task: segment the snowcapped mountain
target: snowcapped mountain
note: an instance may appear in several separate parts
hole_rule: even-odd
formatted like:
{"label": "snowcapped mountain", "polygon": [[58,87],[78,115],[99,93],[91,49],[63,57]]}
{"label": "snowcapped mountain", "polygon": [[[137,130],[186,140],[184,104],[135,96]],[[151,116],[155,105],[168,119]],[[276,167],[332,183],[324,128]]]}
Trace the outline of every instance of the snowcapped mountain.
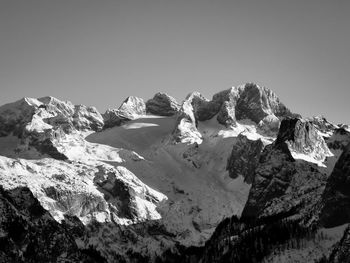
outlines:
{"label": "snowcapped mountain", "polygon": [[[345,126],[332,125],[323,117],[305,119],[289,110],[271,90],[250,83],[216,93],[210,101],[197,92],[190,93],[181,104],[165,93],[158,93],[147,101],[137,97],[128,97],[117,109],[110,109],[101,115],[95,108],[47,97],[37,99],[27,98],[0,107],[0,207],[2,211],[0,218],[0,244],[9,244],[0,249],[0,261],[17,262],[195,262],[226,262],[248,240],[247,232],[253,232],[259,237],[273,229],[296,230],[304,234],[300,239],[324,232],[328,221],[336,222],[338,201],[346,206],[346,194],[342,187],[348,173],[347,153],[350,141],[350,133]],[[292,235],[276,240],[256,258],[273,260],[272,250],[296,237]],[[349,217],[345,216],[341,221],[330,225],[334,227],[348,223]],[[66,244],[55,254],[51,248],[62,242]],[[39,238],[49,232],[47,239],[50,249]],[[332,244],[340,239],[342,234],[332,235]],[[331,250],[330,245],[321,252],[328,255]],[[291,249],[280,249],[279,257]],[[13,228],[26,230],[14,232]],[[284,222],[276,226],[276,220]],[[312,233],[305,228],[316,229]],[[315,248],[321,242],[310,245]],[[39,257],[37,251],[43,251]]]}

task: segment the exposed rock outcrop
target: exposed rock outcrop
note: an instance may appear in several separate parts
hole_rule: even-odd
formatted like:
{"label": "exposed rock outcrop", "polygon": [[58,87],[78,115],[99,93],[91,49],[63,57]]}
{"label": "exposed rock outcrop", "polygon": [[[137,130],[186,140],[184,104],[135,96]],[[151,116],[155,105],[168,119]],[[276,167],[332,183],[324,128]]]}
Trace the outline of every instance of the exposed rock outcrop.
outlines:
{"label": "exposed rock outcrop", "polygon": [[152,114],[162,116],[172,116],[176,114],[179,110],[180,106],[174,98],[170,96],[165,93],[161,93],[159,92],[151,99],[146,102],[146,112]]}
{"label": "exposed rock outcrop", "polygon": [[[295,115],[281,103],[279,99],[275,93],[269,89],[264,87],[260,87],[253,83],[247,83],[247,84],[217,93],[213,97],[213,101],[217,102],[224,107],[225,111],[221,110],[221,112],[230,112],[226,115],[230,118],[228,119],[237,120],[249,119],[261,125],[272,119],[276,120],[280,120],[286,117]],[[225,122],[219,113],[218,120],[220,123],[225,125]],[[274,125],[273,129],[278,131],[278,126]]]}
{"label": "exposed rock outcrop", "polygon": [[115,126],[119,126],[131,120],[133,120],[141,116],[146,114],[146,105],[143,99],[138,97],[132,96],[128,96],[122,103],[119,107],[118,109],[109,109],[101,116],[103,116],[104,124],[104,128],[110,128]]}
{"label": "exposed rock outcrop", "polygon": [[73,122],[74,127],[79,130],[89,130],[98,131],[102,130],[102,129],[104,125],[104,121],[102,116],[97,110],[95,107],[88,107],[84,105],[78,105],[74,107]]}
{"label": "exposed rock outcrop", "polygon": [[129,96],[129,97],[124,100],[124,101],[118,109],[121,115],[122,116],[131,120],[136,118],[137,116],[146,114],[146,105],[142,98],[137,97],[133,96]]}
{"label": "exposed rock outcrop", "polygon": [[229,172],[229,176],[234,179],[239,176],[243,176],[245,181],[248,183],[252,183],[255,170],[259,162],[260,155],[264,147],[264,145],[260,138],[256,141],[250,140],[245,136],[240,133],[235,143],[234,143],[232,151],[227,163],[227,168],[226,168]]}
{"label": "exposed rock outcrop", "polygon": [[202,143],[202,135],[198,132],[197,127],[198,120],[195,118],[198,116],[197,109],[200,107],[197,105],[202,105],[208,101],[199,93],[195,92],[188,95],[182,105],[177,117],[176,127],[173,133],[174,137],[177,142],[194,143]]}
{"label": "exposed rock outcrop", "polygon": [[350,263],[350,226],[348,226],[344,233],[343,237],[333,250],[328,260],[321,261],[321,262],[328,263]]}
{"label": "exposed rock outcrop", "polygon": [[339,128],[338,126],[331,123],[323,116],[315,116],[309,120],[319,131],[323,133],[324,136],[331,136],[334,131],[335,130]]}
{"label": "exposed rock outcrop", "polygon": [[104,122],[104,128],[111,128],[115,126],[120,126],[130,120],[128,117],[123,116],[121,112],[119,110],[115,109],[109,109],[101,116],[103,116]]}
{"label": "exposed rock outcrop", "polygon": [[[94,179],[94,183],[99,186],[99,190],[103,193],[113,217],[115,215],[120,218],[124,218],[135,222],[139,221],[160,219],[160,215],[155,210],[157,204],[166,199],[166,197],[143,184],[137,177],[124,167],[119,167],[109,170],[101,166],[100,165],[99,172]],[[118,220],[117,218],[113,218],[114,222]]]}
{"label": "exposed rock outcrop", "polygon": [[267,203],[284,195],[292,180],[297,171],[294,164],[294,160],[290,153],[286,144],[282,143],[277,145],[272,145],[266,146],[260,158],[258,166],[255,171],[253,184],[245,207],[242,213],[242,217],[257,217],[263,213]]}
{"label": "exposed rock outcrop", "polygon": [[234,103],[231,101],[226,101],[221,105],[220,110],[217,116],[217,119],[219,123],[227,127],[231,126],[235,126],[236,122],[235,111]]}
{"label": "exposed rock outcrop", "polygon": [[[211,101],[207,99],[197,92],[191,93],[186,99],[182,105],[178,119],[178,125],[174,133],[176,141],[184,141],[187,136],[191,137],[189,130],[193,132],[193,137],[197,138],[196,129],[198,121],[206,121],[216,116],[218,122],[226,127],[235,126],[237,121],[244,120],[249,120],[255,123],[261,132],[274,137],[278,131],[280,123],[283,118],[289,117],[300,116],[293,113],[282,104],[276,94],[269,89],[257,85],[252,83],[247,84],[222,91],[214,95]],[[183,117],[191,123],[190,128],[181,128]],[[189,118],[190,112],[192,110],[193,119]],[[186,135],[180,132],[187,129]],[[186,112],[186,116],[181,113]],[[197,142],[200,140],[191,140]]]}
{"label": "exposed rock outcrop", "polygon": [[333,134],[328,138],[326,138],[326,142],[328,146],[333,152],[336,151],[343,151],[345,148],[350,142],[350,131],[342,127],[334,130]]}
{"label": "exposed rock outcrop", "polygon": [[333,171],[327,181],[326,188],[323,195],[323,204],[324,204],[321,215],[321,222],[327,227],[337,226],[346,223],[350,223],[350,144],[344,149],[344,150],[336,164]]}
{"label": "exposed rock outcrop", "polygon": [[12,134],[20,138],[23,145],[31,146],[37,149],[39,152],[61,160],[68,159],[57,149],[57,141],[69,134],[87,131],[97,131],[101,130],[104,124],[102,115],[93,107],[87,107],[83,105],[74,106],[70,101],[64,102],[52,97],[45,97],[37,99],[27,98],[0,107],[0,135],[7,136]]}
{"label": "exposed rock outcrop", "polygon": [[286,142],[291,150],[292,154],[301,154],[306,155],[318,161],[324,161],[327,156],[333,156],[326,144],[322,136],[320,136],[317,130],[313,124],[309,122],[299,118],[287,118],[282,121],[279,132],[277,138],[276,143]]}
{"label": "exposed rock outcrop", "polygon": [[327,175],[319,171],[316,165],[302,160],[296,161],[293,156],[293,152],[308,154],[323,153],[324,149],[328,149],[323,140],[317,133],[313,125],[300,119],[283,119],[276,141],[271,145],[266,146],[260,157],[259,163],[255,171],[253,184],[245,207],[242,216],[247,218],[251,217],[268,216],[292,211],[304,220],[305,224],[309,224],[314,219],[313,215],[318,214],[316,210],[325,186]]}
{"label": "exposed rock outcrop", "polygon": [[31,121],[36,109],[41,103],[36,100],[31,100],[27,98],[20,99],[21,100],[1,106],[0,109],[0,136],[7,136],[12,133],[17,136],[22,134],[23,130],[27,124]]}
{"label": "exposed rock outcrop", "polygon": [[[4,190],[0,185],[0,209],[1,213],[0,220],[0,229],[1,233],[0,242],[0,262],[97,262],[105,262],[105,260],[95,252],[95,257],[87,254],[87,250],[80,250],[75,242],[75,238],[65,225],[67,224],[59,224],[40,204],[27,187],[19,187],[10,191]],[[79,224],[79,220],[74,222]]]}

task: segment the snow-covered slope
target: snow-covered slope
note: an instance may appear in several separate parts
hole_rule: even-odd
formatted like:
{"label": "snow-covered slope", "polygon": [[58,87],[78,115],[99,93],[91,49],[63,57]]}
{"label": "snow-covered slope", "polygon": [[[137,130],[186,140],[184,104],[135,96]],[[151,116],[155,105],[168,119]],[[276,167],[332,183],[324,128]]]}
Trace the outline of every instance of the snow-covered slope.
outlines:
{"label": "snow-covered slope", "polygon": [[211,123],[201,123],[200,130],[208,132],[212,130],[213,134],[204,137],[201,145],[171,144],[171,133],[174,128],[176,118],[170,117],[144,116],[127,124],[88,136],[87,140],[94,143],[104,144],[118,148],[128,148],[140,154],[144,159],[137,162],[133,161],[127,161],[123,164],[149,186],[165,194],[170,200],[159,210],[162,216],[162,221],[169,231],[177,235],[178,240],[188,244],[201,244],[209,237],[217,223],[225,217],[235,214],[241,214],[250,185],[243,182],[244,178],[240,177],[235,180],[229,177],[226,168],[226,162],[235,139],[231,137],[224,137],[218,134],[221,130],[217,123],[215,128]]}

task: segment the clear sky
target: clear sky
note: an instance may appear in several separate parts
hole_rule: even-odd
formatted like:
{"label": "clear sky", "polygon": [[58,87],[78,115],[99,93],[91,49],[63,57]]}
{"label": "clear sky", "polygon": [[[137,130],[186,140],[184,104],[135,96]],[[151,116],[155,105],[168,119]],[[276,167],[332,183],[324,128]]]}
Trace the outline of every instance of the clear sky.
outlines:
{"label": "clear sky", "polygon": [[240,0],[236,1],[204,0],[127,0],[123,1],[91,0],[0,0],[0,105],[26,96],[37,97],[49,95],[78,104],[95,105],[102,113],[108,108],[116,108],[129,94],[148,99],[158,91],[166,92],[181,101],[190,91],[198,91],[209,98],[216,92],[247,82],[252,82],[271,88],[290,109],[305,116],[324,114],[330,121],[350,123],[350,0]]}

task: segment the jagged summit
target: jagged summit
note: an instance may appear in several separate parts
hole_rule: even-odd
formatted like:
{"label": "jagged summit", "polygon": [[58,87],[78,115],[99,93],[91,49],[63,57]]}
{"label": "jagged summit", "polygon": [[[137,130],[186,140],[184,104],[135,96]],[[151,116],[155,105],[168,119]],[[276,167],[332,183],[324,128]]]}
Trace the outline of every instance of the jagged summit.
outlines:
{"label": "jagged summit", "polygon": [[57,141],[70,134],[91,131],[97,131],[102,130],[104,123],[101,115],[96,108],[79,105],[74,106],[70,101],[62,101],[53,97],[48,96],[37,99],[31,98],[24,98],[18,101],[0,107],[0,137],[11,136],[16,136],[19,140],[18,145],[15,144],[11,147],[16,147],[16,152],[19,153],[19,147],[23,153],[34,147],[39,153],[59,159],[67,159],[67,157],[59,151]]}
{"label": "jagged summit", "polygon": [[313,160],[316,162],[323,162],[325,158],[333,155],[330,151],[324,139],[316,128],[312,122],[299,118],[287,118],[282,121],[277,138],[276,143],[286,142],[293,156],[298,159],[303,159],[308,158],[309,161]]}
{"label": "jagged summit", "polygon": [[146,111],[151,114],[163,116],[172,116],[176,114],[179,110],[180,106],[176,100],[172,97],[165,93],[158,92],[158,93],[154,95],[154,97],[146,102]]}
{"label": "jagged summit", "polygon": [[105,128],[110,128],[116,126],[118,126],[128,121],[133,120],[137,118],[146,114],[146,105],[143,99],[138,97],[132,96],[128,96],[122,103],[119,107],[118,109],[109,109],[103,114],[103,118],[105,123]]}
{"label": "jagged summit", "polygon": [[139,115],[145,115],[146,113],[146,107],[144,102],[142,98],[137,97],[133,96],[130,96],[126,98],[118,109],[126,118],[134,119]]}
{"label": "jagged summit", "polygon": [[[254,122],[261,131],[268,134],[275,134],[278,130],[281,120],[286,117],[300,116],[298,114],[294,114],[283,104],[280,101],[276,94],[269,89],[252,83],[247,84],[225,90],[214,94],[212,100],[207,99],[197,92],[190,93],[186,98],[182,105],[178,119],[178,123],[177,128],[174,133],[177,141],[195,141],[197,142],[201,140],[196,131],[198,121],[206,121],[216,116],[217,121],[221,124],[227,127],[232,127],[236,126],[237,122],[247,120]],[[192,138],[188,137],[193,134]]]}

